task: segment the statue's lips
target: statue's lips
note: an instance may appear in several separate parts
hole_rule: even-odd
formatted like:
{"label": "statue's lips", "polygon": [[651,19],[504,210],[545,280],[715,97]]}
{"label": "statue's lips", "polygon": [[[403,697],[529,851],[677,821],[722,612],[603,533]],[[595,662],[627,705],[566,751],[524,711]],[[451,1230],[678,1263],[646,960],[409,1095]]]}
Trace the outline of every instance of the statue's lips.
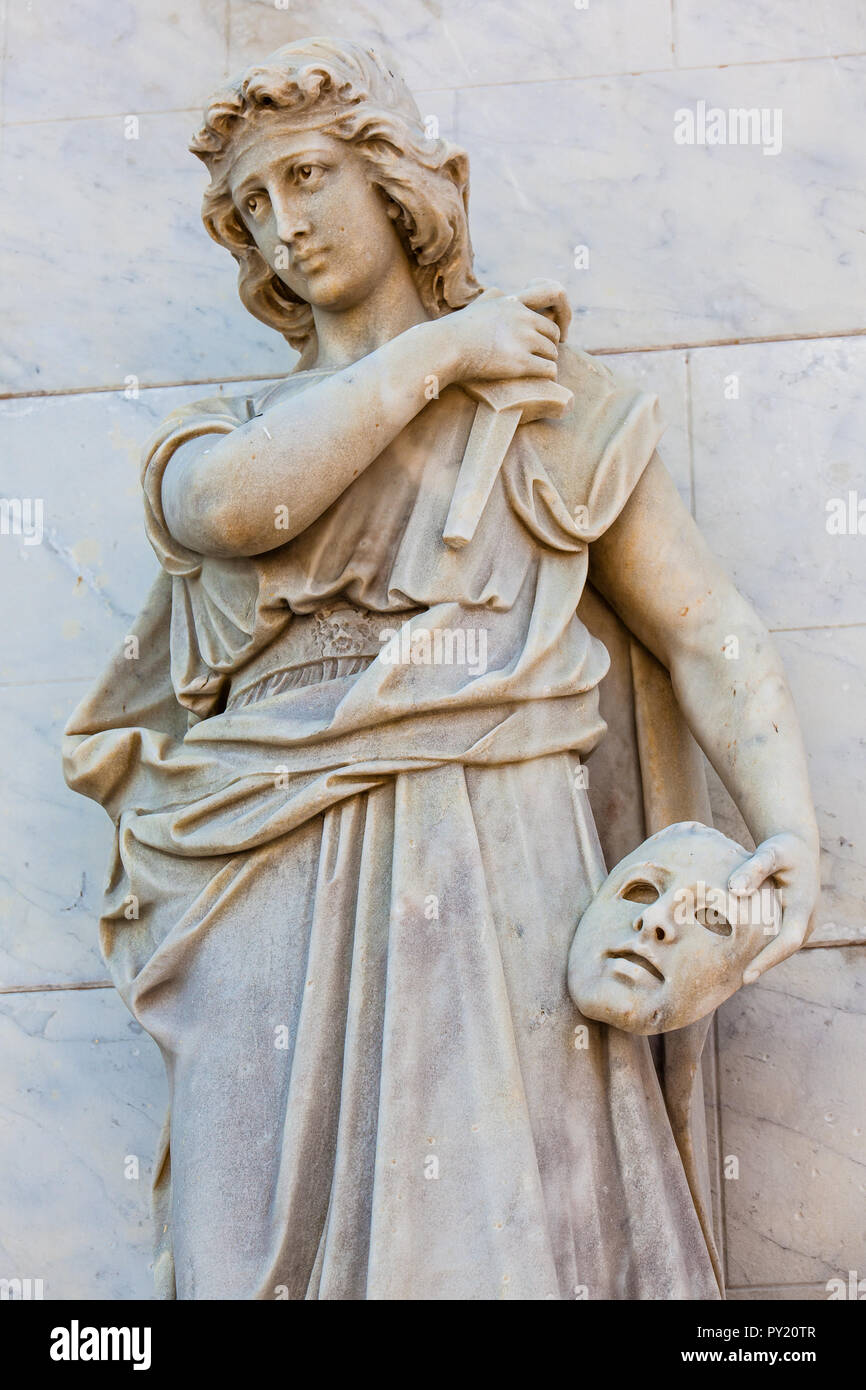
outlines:
{"label": "statue's lips", "polygon": [[313,266],[315,262],[320,261],[325,255],[328,248],[324,247],[313,249],[307,248],[300,254],[295,254],[292,258],[293,264],[302,271]]}
{"label": "statue's lips", "polygon": [[664,976],[658,967],[647,957],[631,949],[607,951],[606,956],[611,959],[624,960],[640,966],[644,969],[658,981],[664,982]]}

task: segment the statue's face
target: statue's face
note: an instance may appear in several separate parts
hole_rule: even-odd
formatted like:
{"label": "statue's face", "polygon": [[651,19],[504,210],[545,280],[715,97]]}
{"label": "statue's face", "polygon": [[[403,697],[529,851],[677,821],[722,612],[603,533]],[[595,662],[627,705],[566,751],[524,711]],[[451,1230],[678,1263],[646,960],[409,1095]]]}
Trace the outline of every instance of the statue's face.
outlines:
{"label": "statue's face", "polygon": [[616,866],[582,916],[569,954],[568,979],[570,994],[583,1014],[631,1033],[654,1034],[680,1028],[705,1016],[741,987],[744,970],[778,927],[779,907],[771,888],[739,900],[727,892],[729,876],[749,856],[714,829],[689,825],[675,826],[646,842]]}
{"label": "statue's face", "polygon": [[257,137],[240,152],[232,167],[230,180],[233,202],[265,260],[283,284],[312,306],[341,312],[362,302],[405,254],[382,194],[371,181],[367,164],[351,145],[314,130],[293,132],[275,117],[262,117]]}

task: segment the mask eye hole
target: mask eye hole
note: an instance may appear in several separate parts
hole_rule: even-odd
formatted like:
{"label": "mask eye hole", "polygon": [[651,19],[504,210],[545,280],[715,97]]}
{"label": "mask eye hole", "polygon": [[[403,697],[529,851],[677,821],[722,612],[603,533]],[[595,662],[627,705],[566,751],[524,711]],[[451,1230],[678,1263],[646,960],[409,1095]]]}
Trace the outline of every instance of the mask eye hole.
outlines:
{"label": "mask eye hole", "polygon": [[619,894],[622,898],[631,902],[647,905],[656,901],[659,896],[659,891],[653,884],[646,880],[635,880],[624,887]]}
{"label": "mask eye hole", "polygon": [[697,910],[694,916],[697,922],[715,934],[724,937],[730,937],[734,929],[723,914],[710,907],[705,907]]}

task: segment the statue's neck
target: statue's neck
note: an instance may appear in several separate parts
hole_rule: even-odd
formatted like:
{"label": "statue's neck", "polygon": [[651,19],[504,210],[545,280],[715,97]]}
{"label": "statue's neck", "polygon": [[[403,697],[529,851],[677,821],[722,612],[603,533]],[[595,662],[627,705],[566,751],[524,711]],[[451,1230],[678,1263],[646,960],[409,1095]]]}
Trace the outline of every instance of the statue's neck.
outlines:
{"label": "statue's neck", "polygon": [[318,342],[318,354],[308,366],[318,370],[339,369],[359,360],[416,324],[429,320],[430,316],[424,307],[407,263],[396,265],[391,273],[362,301],[350,308],[334,311],[312,306]]}

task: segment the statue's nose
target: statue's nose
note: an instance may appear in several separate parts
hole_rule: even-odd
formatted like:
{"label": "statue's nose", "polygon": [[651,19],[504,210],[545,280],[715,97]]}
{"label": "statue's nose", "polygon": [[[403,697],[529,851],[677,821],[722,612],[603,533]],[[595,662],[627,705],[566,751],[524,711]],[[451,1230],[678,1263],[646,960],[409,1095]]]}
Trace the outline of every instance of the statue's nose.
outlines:
{"label": "statue's nose", "polygon": [[289,247],[311,231],[307,215],[299,208],[294,206],[288,201],[278,197],[273,203],[277,233],[280,240]]}
{"label": "statue's nose", "polygon": [[673,943],[677,936],[677,929],[670,906],[663,897],[650,905],[647,905],[634,921],[634,930],[647,940],[667,944]]}

